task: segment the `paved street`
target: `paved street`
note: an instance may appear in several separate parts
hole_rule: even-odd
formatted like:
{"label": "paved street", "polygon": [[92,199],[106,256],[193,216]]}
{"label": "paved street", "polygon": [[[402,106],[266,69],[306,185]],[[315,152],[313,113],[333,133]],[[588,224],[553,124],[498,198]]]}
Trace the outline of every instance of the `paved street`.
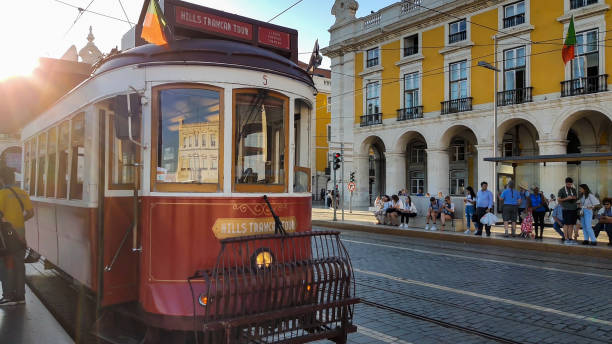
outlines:
{"label": "paved street", "polygon": [[343,231],[342,238],[352,258],[357,284],[357,295],[366,301],[356,307],[355,322],[360,329],[349,337],[349,343],[606,343],[612,342],[612,262],[608,260],[495,247],[479,246],[349,231]]}

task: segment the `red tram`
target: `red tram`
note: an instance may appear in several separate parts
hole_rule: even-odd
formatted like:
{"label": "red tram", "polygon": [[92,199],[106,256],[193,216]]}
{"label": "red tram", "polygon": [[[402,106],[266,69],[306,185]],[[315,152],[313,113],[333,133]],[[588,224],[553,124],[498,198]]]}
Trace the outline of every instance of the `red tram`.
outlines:
{"label": "red tram", "polygon": [[[22,129],[24,189],[28,191],[35,206],[35,218],[27,224],[27,243],[46,259],[96,294],[102,314],[97,333],[111,340],[109,333],[123,330],[137,332],[144,342],[179,342],[236,343],[300,342],[328,338],[342,344],[353,327],[354,285],[349,257],[335,232],[311,232],[311,204],[309,162],[313,154],[309,145],[315,90],[311,77],[297,66],[297,31],[174,0],[165,0],[164,13],[177,39],[163,47],[136,42],[137,47],[106,57],[90,77]],[[134,36],[139,38],[139,30],[148,4],[147,0]]]}

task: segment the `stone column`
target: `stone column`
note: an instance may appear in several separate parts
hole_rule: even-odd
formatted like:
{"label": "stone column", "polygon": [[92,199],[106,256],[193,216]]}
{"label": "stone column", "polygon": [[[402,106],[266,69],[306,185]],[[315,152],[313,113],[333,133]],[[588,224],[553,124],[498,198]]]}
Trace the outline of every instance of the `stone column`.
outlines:
{"label": "stone column", "polygon": [[[484,143],[479,145],[475,146],[477,150],[478,179],[473,186],[475,191],[479,190],[481,182],[486,181],[489,185],[489,189],[493,190],[492,189],[493,183],[494,178],[495,180],[496,170],[495,163],[486,161],[485,162],[484,158],[493,157],[493,145],[490,143]],[[498,186],[498,190],[502,187]]]}
{"label": "stone column", "polygon": [[427,155],[427,188],[426,192],[429,192],[432,196],[437,195],[438,192],[442,191],[445,195],[449,193],[449,154],[447,150],[439,149],[426,149]]}
{"label": "stone column", "polygon": [[[565,178],[567,177],[567,162],[549,162],[544,165],[544,163],[540,164],[540,188],[548,198],[551,193],[557,195],[558,190],[564,185]],[[563,155],[567,153],[567,140],[537,140],[540,155]]]}
{"label": "stone column", "polygon": [[[367,207],[369,204],[369,168],[368,164],[369,160],[367,155],[353,155],[353,168],[355,172],[356,185],[356,189],[353,194],[352,205],[353,203],[353,208],[358,207]],[[350,196],[350,193],[347,194]]]}
{"label": "stone column", "polygon": [[398,191],[407,187],[406,182],[406,166],[405,157],[406,157],[404,153],[385,153],[386,161],[386,191],[388,195],[396,194]]}

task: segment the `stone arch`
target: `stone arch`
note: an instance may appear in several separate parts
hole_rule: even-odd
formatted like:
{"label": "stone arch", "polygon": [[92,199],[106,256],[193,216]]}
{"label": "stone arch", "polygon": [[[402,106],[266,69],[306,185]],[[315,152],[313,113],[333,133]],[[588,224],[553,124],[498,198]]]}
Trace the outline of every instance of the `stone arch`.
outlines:
{"label": "stone arch", "polygon": [[465,124],[454,124],[441,131],[444,133],[440,137],[439,144],[438,148],[445,148],[450,146],[452,139],[458,135],[468,133],[468,134],[474,142],[473,141],[474,146],[478,144],[479,140],[475,132],[469,125]]}
{"label": "stone arch", "polygon": [[362,142],[359,149],[359,154],[362,155],[367,155],[369,154],[369,150],[371,145],[376,145],[382,154],[386,151],[386,146],[384,140],[378,136],[374,135],[373,135],[366,137]]}
{"label": "stone arch", "polygon": [[409,130],[400,135],[393,145],[392,152],[399,153],[406,153],[406,149],[409,143],[417,139],[423,141],[428,147],[432,144],[427,140],[427,136],[417,131]]}
{"label": "stone arch", "polygon": [[355,159],[358,181],[357,185],[362,185],[360,190],[362,200],[371,205],[373,204],[375,198],[379,195],[384,194],[386,187],[386,156],[385,158],[386,146],[382,138],[373,135],[365,138],[362,142],[359,149],[360,156]]}
{"label": "stone arch", "polygon": [[518,139],[519,145],[517,145],[517,153],[511,155],[539,155],[539,150],[537,142],[542,138],[542,134],[537,125],[533,124],[533,122],[527,119],[519,117],[514,117],[506,120],[498,125],[498,133],[497,144],[501,151],[502,155],[504,154],[504,143],[507,139],[506,136],[510,135],[514,139],[515,135]]}
{"label": "stone arch", "polygon": [[608,108],[597,105],[589,104],[589,105],[577,107],[572,107],[562,112],[553,125],[551,132],[551,138],[564,140],[573,124],[579,119],[590,116],[590,114],[597,113],[608,118],[609,121],[612,121],[612,112]]}

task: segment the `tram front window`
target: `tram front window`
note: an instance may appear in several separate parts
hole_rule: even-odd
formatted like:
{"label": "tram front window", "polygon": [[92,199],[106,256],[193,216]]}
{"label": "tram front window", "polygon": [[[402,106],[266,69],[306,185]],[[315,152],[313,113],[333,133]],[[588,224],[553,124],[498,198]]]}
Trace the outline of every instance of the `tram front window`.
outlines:
{"label": "tram front window", "polygon": [[[285,133],[287,113],[287,98],[282,96],[261,90],[259,91],[241,91],[236,93],[234,102],[235,112],[235,145],[234,149],[235,165],[234,183],[236,191],[266,191],[280,192],[284,191],[286,167],[285,162],[286,137]],[[273,188],[264,187],[260,190],[257,185],[277,186]],[[246,185],[254,185],[254,188]]]}
{"label": "tram front window", "polygon": [[217,191],[220,178],[217,167],[221,154],[219,147],[215,143],[215,138],[221,135],[220,126],[222,115],[220,107],[222,92],[218,89],[193,85],[193,87],[173,86],[160,87],[157,98],[155,116],[158,123],[157,149],[156,156],[157,160],[156,175],[154,183],[156,191],[197,191],[210,192]]}

